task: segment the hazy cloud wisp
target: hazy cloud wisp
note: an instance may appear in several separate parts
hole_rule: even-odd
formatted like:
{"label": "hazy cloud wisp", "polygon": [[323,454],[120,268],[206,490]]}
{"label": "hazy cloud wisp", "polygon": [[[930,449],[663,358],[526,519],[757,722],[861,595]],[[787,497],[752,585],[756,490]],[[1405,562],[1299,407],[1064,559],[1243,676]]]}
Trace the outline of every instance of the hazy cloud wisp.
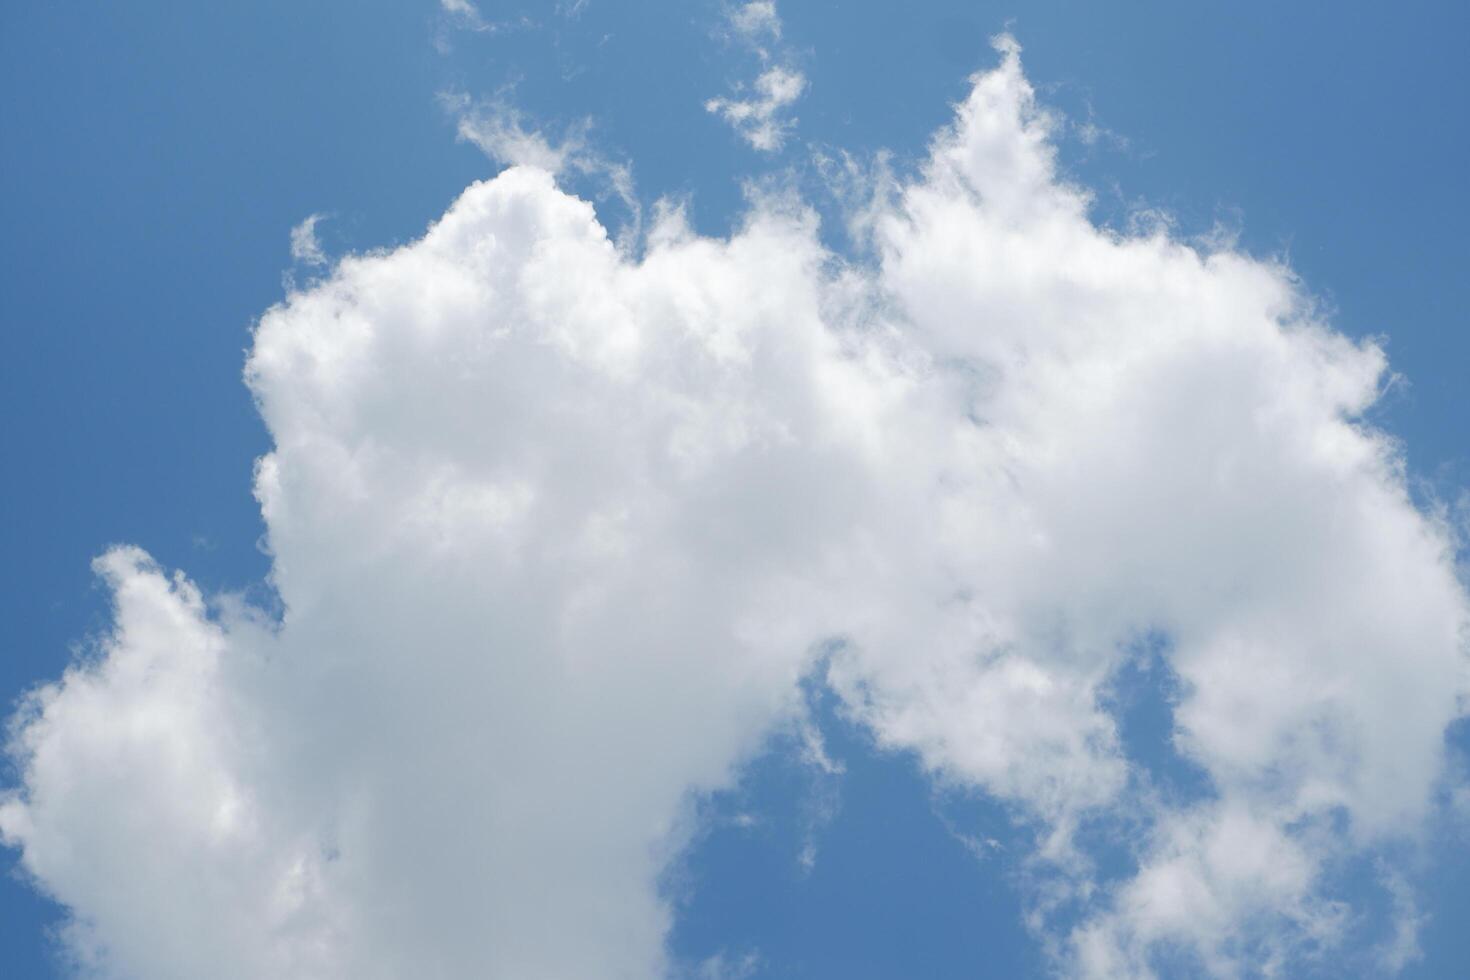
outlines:
{"label": "hazy cloud wisp", "polygon": [[754,53],[761,69],[753,82],[737,84],[732,95],[710,98],[705,103],[706,111],[722,117],[753,148],[767,153],[780,150],[797,121],[786,110],[798,100],[807,87],[806,76],[792,64],[790,53],[781,46],[782,25],[774,3],[769,0],[755,0],[728,11],[727,24],[731,37]]}

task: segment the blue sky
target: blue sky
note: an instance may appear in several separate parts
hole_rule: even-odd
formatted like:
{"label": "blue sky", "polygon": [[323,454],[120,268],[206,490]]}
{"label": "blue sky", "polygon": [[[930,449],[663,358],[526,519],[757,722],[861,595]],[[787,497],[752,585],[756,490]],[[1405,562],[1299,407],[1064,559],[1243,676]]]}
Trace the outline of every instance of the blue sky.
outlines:
{"label": "blue sky", "polygon": [[[502,168],[457,131],[456,95],[493,116],[508,107],[553,143],[577,131],[595,164],[562,174],[562,187],[591,200],[612,232],[630,225],[629,205],[610,190],[605,163],[627,163],[645,220],[660,198],[683,202],[693,235],[730,236],[750,209],[743,182],[764,180],[802,198],[822,217],[819,244],[861,263],[863,246],[843,229],[847,205],[821,161],[848,153],[864,167],[885,149],[899,180],[916,180],[932,138],[970,93],[969,76],[1001,62],[989,38],[1007,30],[1023,45],[1025,77],[1054,117],[1059,179],[1092,189],[1092,221],[1119,230],[1146,208],[1168,213],[1180,242],[1226,227],[1247,256],[1285,259],[1344,336],[1381,339],[1394,375],[1364,417],[1399,440],[1418,507],[1453,514],[1470,482],[1470,418],[1462,388],[1470,353],[1467,218],[1466,11],[1461,5],[1160,4],[778,3],[780,32],[743,32],[720,3],[481,4],[477,21],[434,3],[12,5],[0,14],[0,225],[5,447],[4,632],[0,687],[9,702],[60,673],[112,627],[111,600],[88,564],[112,544],[136,544],[213,596],[231,591],[275,611],[253,466],[275,443],[255,404],[290,401],[269,383],[254,393],[240,381],[255,322],[295,284],[331,274],[291,258],[290,230],[314,213],[322,250],[331,258],[411,244],[473,183]],[[1081,968],[1046,946],[1093,913],[1067,906],[1038,931],[1021,924],[1056,871],[1028,858],[1042,832],[1024,793],[1002,791],[871,707],[843,700],[807,675],[800,714],[835,763],[831,772],[804,756],[791,717],[751,731],[717,778],[700,776],[686,847],[660,869],[671,970],[748,965],[768,977],[1021,976]],[[1454,976],[1465,959],[1466,817],[1447,802],[1414,831],[1327,861],[1313,896],[1353,906],[1349,938],[1318,959],[1292,960],[1294,974],[1356,972],[1394,927],[1383,866],[1399,868],[1425,922],[1402,976]],[[1119,739],[1153,785],[1199,794],[1197,771],[1169,745],[1171,679],[1162,667],[1114,676]],[[15,976],[63,975],[62,911],[26,883],[13,847],[0,893],[0,956]],[[802,75],[805,88],[777,117],[792,121],[779,150],[755,149],[705,104],[710,98],[742,98],[772,64]],[[1110,811],[1078,830],[1106,888],[1131,875],[1126,813]],[[1449,770],[1465,766],[1463,722],[1447,732]],[[1153,951],[1155,968],[1190,973],[1209,964]],[[1455,779],[1434,785],[1442,804],[1457,792]],[[1248,963],[1259,934],[1231,948]]]}

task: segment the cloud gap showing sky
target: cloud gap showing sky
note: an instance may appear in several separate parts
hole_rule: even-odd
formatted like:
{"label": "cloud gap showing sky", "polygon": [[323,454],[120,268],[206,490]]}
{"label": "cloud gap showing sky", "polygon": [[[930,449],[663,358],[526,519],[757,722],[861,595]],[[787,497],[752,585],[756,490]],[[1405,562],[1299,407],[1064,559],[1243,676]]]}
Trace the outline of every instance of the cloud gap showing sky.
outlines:
{"label": "cloud gap showing sky", "polygon": [[[1390,857],[1415,844],[1458,784],[1445,763],[1445,731],[1462,716],[1469,613],[1449,518],[1411,500],[1399,446],[1364,420],[1388,378],[1382,349],[1335,332],[1287,265],[1176,238],[1163,226],[1123,233],[1090,220],[1088,192],[1059,174],[1053,143],[1060,121],[1036,100],[1014,40],[1004,35],[914,177],[875,180],[848,214],[864,255],[843,257],[823,247],[814,210],[790,194],[761,189],[728,239],[696,235],[676,205],[658,208],[631,245],[556,183],[552,153],[470,186],[418,242],[328,261],[306,219],[296,257],[325,271],[260,317],[244,373],[274,445],[254,471],[281,615],[201,590],[130,545],[109,549],[94,566],[114,598],[113,630],[14,717],[9,751],[20,781],[0,802],[0,833],[39,888],[70,910],[62,939],[83,972],[102,976],[647,978],[683,971],[666,943],[680,909],[665,876],[700,830],[701,801],[732,787],[773,736],[808,725],[813,684],[880,748],[913,761],[935,787],[993,800],[1027,825],[1022,924],[1056,970],[1089,977],[1144,976],[1182,964],[1212,975],[1278,971],[1343,954],[1392,970],[1413,958],[1419,911]],[[1117,684],[1138,672],[1143,649],[1159,687],[1148,737],[1166,741],[1189,776],[1181,793],[1136,756]],[[554,145],[496,115],[465,137],[540,150]],[[1376,907],[1353,907],[1340,883],[1366,877]],[[781,37],[774,8],[746,32]],[[735,976],[755,959],[695,966]]]}

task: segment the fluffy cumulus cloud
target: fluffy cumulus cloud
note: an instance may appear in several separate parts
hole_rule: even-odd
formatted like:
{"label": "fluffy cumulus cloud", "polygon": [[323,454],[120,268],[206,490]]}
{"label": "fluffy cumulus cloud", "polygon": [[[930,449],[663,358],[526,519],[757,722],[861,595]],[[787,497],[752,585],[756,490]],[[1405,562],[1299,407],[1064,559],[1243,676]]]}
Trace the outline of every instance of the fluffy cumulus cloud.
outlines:
{"label": "fluffy cumulus cloud", "polygon": [[[659,877],[687,838],[698,795],[728,785],[770,732],[800,718],[804,677],[827,682],[882,745],[910,753],[937,780],[1004,800],[1035,830],[1030,922],[1063,969],[1094,976],[1142,976],[1180,958],[1215,974],[1275,968],[1340,947],[1355,913],[1332,888],[1335,869],[1415,838],[1437,795],[1445,727],[1461,714],[1468,614],[1448,528],[1411,502],[1394,442],[1363,421],[1386,371],[1381,350],[1332,332],[1285,266],[1151,232],[1124,235],[1092,224],[1086,194],[1058,176],[1050,132],[1008,40],[998,67],[976,80],[917,177],[883,187],[855,219],[871,248],[860,261],[824,251],[812,212],[786,198],[759,199],[729,239],[699,237],[666,208],[635,249],[613,243],[588,204],[560,190],[547,170],[523,164],[469,188],[419,242],[349,258],[260,318],[246,374],[274,443],[255,475],[282,611],[277,618],[199,590],[127,547],[96,564],[115,597],[115,627],[94,653],[30,698],[14,721],[10,751],[21,780],[0,806],[0,831],[36,884],[71,909],[66,942],[85,969],[101,976],[650,978],[674,972],[663,943],[673,915]],[[1170,750],[1202,776],[1197,794],[1164,794],[1119,729],[1113,686],[1146,648],[1177,681]],[[1384,874],[1384,906],[1403,910],[1384,962],[1411,956],[1415,901],[1402,879]],[[1132,870],[1103,877],[1094,850],[1099,827],[1123,828]]]}

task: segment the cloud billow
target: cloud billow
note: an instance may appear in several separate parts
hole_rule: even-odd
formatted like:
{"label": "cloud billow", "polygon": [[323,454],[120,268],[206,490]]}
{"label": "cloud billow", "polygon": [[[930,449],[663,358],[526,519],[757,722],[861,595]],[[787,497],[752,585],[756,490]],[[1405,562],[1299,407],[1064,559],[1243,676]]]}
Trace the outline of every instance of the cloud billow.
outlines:
{"label": "cloud billow", "polygon": [[[283,613],[277,621],[161,570],[136,548],[115,548],[96,562],[115,599],[115,627],[97,655],[33,694],[14,722],[11,750],[21,782],[0,804],[0,832],[38,885],[72,911],[65,937],[77,960],[99,976],[644,978],[665,974],[671,910],[657,883],[692,831],[695,798],[728,785],[770,732],[800,715],[802,681],[816,671],[883,746],[911,753],[933,777],[1005,800],[1037,827],[1035,930],[1064,969],[1094,977],[1148,975],[1162,949],[1220,975],[1330,952],[1348,942],[1343,905],[1325,884],[1334,863],[1417,837],[1442,779],[1444,730],[1461,713],[1468,614],[1448,528],[1412,504],[1395,443],[1363,421],[1387,368],[1381,350],[1331,331],[1285,266],[1152,233],[1122,236],[1090,222],[1087,193],[1058,177],[1051,132],[1007,38],[998,68],[979,75],[918,177],[881,193],[861,212],[874,260],[844,260],[823,249],[813,213],[788,199],[759,199],[729,239],[702,238],[665,209],[635,258],[543,169],[520,165],[470,187],[417,243],[349,258],[260,318],[245,374],[274,443],[255,476]],[[1109,686],[1150,634],[1178,682],[1172,745],[1207,777],[1210,792],[1181,804],[1149,791],[1110,707]],[[1137,871],[1100,889],[1080,826],[1120,814],[1140,828]]]}

